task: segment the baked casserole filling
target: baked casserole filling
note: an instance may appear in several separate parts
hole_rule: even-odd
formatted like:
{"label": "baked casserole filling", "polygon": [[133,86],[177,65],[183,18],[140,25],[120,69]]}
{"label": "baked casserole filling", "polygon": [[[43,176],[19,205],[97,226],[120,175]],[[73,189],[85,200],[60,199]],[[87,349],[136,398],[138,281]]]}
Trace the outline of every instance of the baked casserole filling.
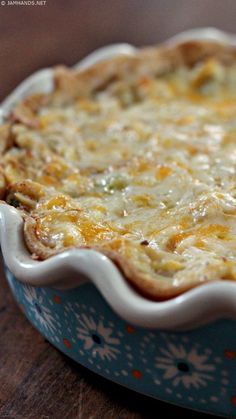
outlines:
{"label": "baked casserole filling", "polygon": [[146,48],[132,56],[123,56],[99,63],[88,69],[78,72],[60,66],[54,70],[54,90],[48,94],[35,94],[16,105],[0,128],[0,147],[1,157],[0,188],[2,199],[19,210],[24,217],[24,235],[27,246],[33,257],[43,260],[68,248],[92,248],[108,256],[122,271],[126,279],[144,295],[155,300],[171,298],[204,282],[220,280],[236,280],[236,51],[232,48],[209,42],[191,42],[173,47]]}

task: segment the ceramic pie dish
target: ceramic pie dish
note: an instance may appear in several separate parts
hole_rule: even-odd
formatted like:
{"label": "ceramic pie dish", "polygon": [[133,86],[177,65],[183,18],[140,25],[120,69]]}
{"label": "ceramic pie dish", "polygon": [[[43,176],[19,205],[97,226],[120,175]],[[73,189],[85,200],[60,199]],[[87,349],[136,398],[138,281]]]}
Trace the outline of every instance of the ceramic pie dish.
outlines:
{"label": "ceramic pie dish", "polygon": [[[134,291],[113,263],[104,255],[93,250],[68,250],[44,261],[32,260],[24,243],[22,228],[23,222],[18,212],[10,206],[2,204],[0,210],[1,230],[1,246],[6,268],[6,276],[17,301],[33,325],[54,345],[73,359],[96,372],[110,379],[147,395],[188,407],[228,416],[236,413],[236,342],[235,330],[236,308],[236,285],[229,281],[211,283],[196,288],[169,301],[155,302],[146,299]],[[24,97],[35,92],[48,92],[52,87],[52,71],[48,69],[36,73],[20,85],[3,103],[1,109],[2,118],[7,115],[14,105]],[[202,29],[179,35],[168,42],[175,44],[187,39],[211,39],[228,44],[235,44],[235,37],[212,29]],[[122,44],[105,48],[94,53],[81,62],[77,67],[82,69],[100,60],[122,54],[135,54],[135,48],[129,45]]]}

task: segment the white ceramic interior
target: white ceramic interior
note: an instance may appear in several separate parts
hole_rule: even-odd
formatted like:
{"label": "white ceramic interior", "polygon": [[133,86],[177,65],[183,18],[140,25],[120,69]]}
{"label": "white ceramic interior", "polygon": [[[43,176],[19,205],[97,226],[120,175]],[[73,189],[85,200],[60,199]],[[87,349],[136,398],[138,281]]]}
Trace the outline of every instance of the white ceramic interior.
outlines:
{"label": "white ceramic interior", "polygon": [[[202,285],[185,293],[177,298],[163,302],[155,302],[147,300],[135,291],[112,262],[105,256],[93,250],[81,249],[68,250],[45,261],[37,261],[32,259],[24,243],[23,232],[23,220],[16,209],[2,202],[0,206],[0,239],[3,257],[6,264],[12,273],[23,283],[38,286],[50,286],[65,289],[78,286],[86,280],[91,281],[98,289],[115,312],[128,322],[140,326],[145,327],[178,330],[185,330],[194,328],[213,320],[225,317],[236,320],[236,284],[229,281],[218,281]],[[0,123],[16,103],[26,96],[35,92],[47,92],[51,90],[53,85],[52,81],[53,69],[44,69],[35,73],[18,86],[3,102],[0,108]],[[236,45],[236,36],[227,34],[213,28],[203,28],[184,32],[165,42],[169,44],[174,44],[190,39],[203,39],[216,40],[222,43]],[[118,44],[102,48],[92,53],[74,67],[79,71],[99,61],[121,54],[135,54],[136,48],[127,44]]]}

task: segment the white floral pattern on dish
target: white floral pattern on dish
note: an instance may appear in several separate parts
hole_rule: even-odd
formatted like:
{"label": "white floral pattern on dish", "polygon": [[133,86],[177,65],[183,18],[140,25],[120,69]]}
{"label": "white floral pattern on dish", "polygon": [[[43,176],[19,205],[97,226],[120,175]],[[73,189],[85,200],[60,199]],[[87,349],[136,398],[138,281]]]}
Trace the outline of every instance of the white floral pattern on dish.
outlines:
{"label": "white floral pattern on dish", "polygon": [[172,383],[175,387],[182,383],[187,390],[191,387],[198,388],[207,386],[208,381],[215,379],[211,373],[215,370],[215,365],[207,363],[209,356],[205,354],[198,353],[197,349],[193,347],[188,351],[181,345],[175,345],[171,343],[167,343],[167,348],[160,348],[160,351],[163,355],[163,357],[158,356],[156,359],[156,367],[163,370],[163,378],[167,380],[172,380]]}
{"label": "white floral pattern on dish", "polygon": [[[177,404],[187,407],[227,417],[235,417],[236,401],[235,387],[236,383],[236,345],[235,322],[226,320],[215,323],[189,333],[173,333],[154,330],[139,329],[123,321],[114,313],[100,296],[95,287],[90,284],[86,284],[76,289],[66,291],[43,287],[43,288],[28,287],[17,281],[10,272],[6,270],[7,278],[14,294],[22,310],[33,324],[42,334],[46,339],[69,357],[95,372],[111,380],[142,393]],[[41,311],[45,311],[47,307],[53,317],[52,323],[55,327],[49,328],[47,323],[42,322]],[[114,349],[113,356],[108,359],[101,350],[106,345]]]}
{"label": "white floral pattern on dish", "polygon": [[56,327],[55,321],[54,317],[51,312],[50,309],[43,304],[43,299],[42,295],[38,296],[37,295],[36,289],[30,286],[25,285],[24,288],[24,294],[26,299],[30,305],[29,306],[30,310],[36,319],[42,327],[51,332],[55,332],[57,328]]}
{"label": "white floral pattern on dish", "polygon": [[116,359],[120,351],[117,347],[120,343],[120,340],[116,337],[112,337],[113,331],[111,327],[105,327],[103,321],[100,319],[96,322],[92,316],[88,316],[84,314],[80,314],[82,315],[77,315],[78,326],[77,327],[77,337],[83,341],[85,350],[91,350],[93,357],[99,356],[102,360],[106,359],[109,360]]}

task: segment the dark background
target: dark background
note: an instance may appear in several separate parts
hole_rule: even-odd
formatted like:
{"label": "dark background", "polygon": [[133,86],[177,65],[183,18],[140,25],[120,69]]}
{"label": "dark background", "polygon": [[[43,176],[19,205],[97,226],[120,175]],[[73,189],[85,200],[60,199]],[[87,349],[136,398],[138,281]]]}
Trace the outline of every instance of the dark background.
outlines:
{"label": "dark background", "polygon": [[[47,0],[46,6],[16,6],[2,5],[0,0],[0,100],[4,98],[17,84],[35,70],[60,63],[71,65],[96,48],[114,42],[128,42],[138,46],[157,43],[181,31],[195,27],[214,26],[231,32],[235,32],[236,14],[236,0],[71,0]],[[74,364],[48,344],[31,326],[15,304],[8,288],[0,272],[0,418],[22,418],[27,419],[54,418],[126,419],[161,418],[167,415],[178,418],[200,418],[202,414],[194,413],[140,396],[100,378],[81,367]]]}
{"label": "dark background", "polygon": [[37,69],[60,63],[71,65],[91,51],[108,43],[125,41],[137,45],[145,45],[159,42],[176,33],[193,27],[214,26],[231,32],[235,32],[236,14],[236,0],[230,0],[47,0],[45,6],[9,6],[6,1],[6,6],[0,6],[0,100],[24,78]]}

